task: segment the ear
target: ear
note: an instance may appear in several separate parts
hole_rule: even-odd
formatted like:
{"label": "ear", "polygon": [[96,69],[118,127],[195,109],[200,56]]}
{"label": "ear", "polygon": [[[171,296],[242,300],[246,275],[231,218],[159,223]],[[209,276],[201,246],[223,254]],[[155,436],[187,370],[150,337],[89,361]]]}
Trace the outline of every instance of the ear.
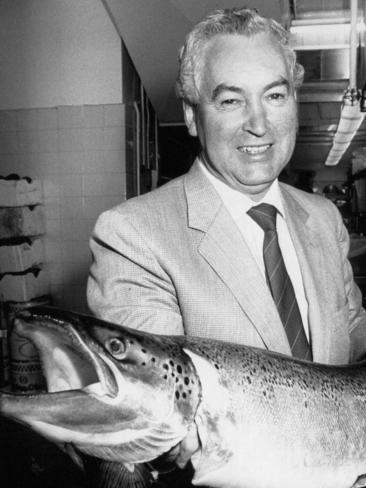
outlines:
{"label": "ear", "polygon": [[183,111],[184,115],[185,123],[188,129],[189,134],[194,137],[197,136],[196,114],[194,106],[191,105],[185,102],[183,102]]}

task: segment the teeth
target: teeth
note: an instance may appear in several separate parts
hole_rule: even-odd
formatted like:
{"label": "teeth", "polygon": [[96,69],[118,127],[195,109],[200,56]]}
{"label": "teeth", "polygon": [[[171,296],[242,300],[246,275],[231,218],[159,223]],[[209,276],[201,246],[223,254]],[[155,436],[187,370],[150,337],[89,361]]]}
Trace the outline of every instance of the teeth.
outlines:
{"label": "teeth", "polygon": [[244,152],[250,154],[259,154],[265,152],[270,146],[270,144],[265,144],[267,145],[255,146],[242,146],[238,148],[240,150],[238,151]]}

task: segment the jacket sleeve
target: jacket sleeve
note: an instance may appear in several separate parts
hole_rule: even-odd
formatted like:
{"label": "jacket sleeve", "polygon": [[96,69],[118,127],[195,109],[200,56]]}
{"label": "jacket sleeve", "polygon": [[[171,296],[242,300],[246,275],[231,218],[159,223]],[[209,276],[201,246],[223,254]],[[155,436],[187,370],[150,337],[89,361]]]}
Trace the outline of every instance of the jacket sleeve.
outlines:
{"label": "jacket sleeve", "polygon": [[87,298],[90,309],[98,317],[128,327],[141,329],[152,333],[169,334],[183,334],[182,318],[173,284],[168,274],[151,251],[149,231],[148,227],[138,232],[131,220],[117,209],[113,209],[104,213],[99,217],[91,237],[90,244],[92,255],[92,262],[87,287]]}
{"label": "jacket sleeve", "polygon": [[362,294],[354,279],[353,271],[348,257],[350,246],[350,238],[347,230],[344,225],[339,212],[337,212],[339,242],[340,243],[343,259],[343,270],[346,293],[348,302],[349,318],[348,324],[350,337],[350,362],[355,362],[360,360],[366,356],[366,312],[362,305]]}

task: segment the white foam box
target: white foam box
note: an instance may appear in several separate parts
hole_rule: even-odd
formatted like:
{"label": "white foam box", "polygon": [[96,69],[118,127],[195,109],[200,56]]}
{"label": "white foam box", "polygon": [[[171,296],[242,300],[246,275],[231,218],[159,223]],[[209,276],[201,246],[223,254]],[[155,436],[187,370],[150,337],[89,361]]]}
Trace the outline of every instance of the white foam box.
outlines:
{"label": "white foam box", "polygon": [[0,206],[5,207],[22,206],[35,205],[43,202],[41,181],[36,180],[29,182],[25,179],[11,180],[0,179]]}
{"label": "white foam box", "polygon": [[0,301],[27,301],[43,295],[48,295],[50,292],[50,285],[47,272],[41,269],[37,276],[32,272],[17,275],[13,274],[7,274],[1,276],[0,283]]}
{"label": "white foam box", "polygon": [[45,217],[43,205],[35,205],[37,206],[9,207],[0,207],[0,239],[6,239],[24,236],[35,236],[45,234]]}
{"label": "white foam box", "polygon": [[21,272],[31,268],[39,267],[44,261],[44,248],[42,239],[38,238],[34,239],[30,239],[29,242],[24,242],[17,245],[0,245],[0,274],[7,273]]}

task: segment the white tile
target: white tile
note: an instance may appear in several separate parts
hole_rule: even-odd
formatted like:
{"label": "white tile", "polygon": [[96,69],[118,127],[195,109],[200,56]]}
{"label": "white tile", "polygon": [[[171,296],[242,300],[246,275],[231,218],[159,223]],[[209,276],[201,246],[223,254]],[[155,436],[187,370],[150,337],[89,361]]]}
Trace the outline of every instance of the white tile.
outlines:
{"label": "white tile", "polygon": [[18,172],[18,155],[15,153],[11,154],[9,153],[7,154],[2,154],[0,158],[0,175],[2,176],[6,176],[9,174]]}
{"label": "white tile", "polygon": [[84,118],[83,127],[103,127],[104,123],[104,114],[103,105],[87,105],[83,107],[83,112]]}
{"label": "white tile", "polygon": [[48,262],[47,265],[50,278],[51,276],[52,282],[52,286],[59,284],[59,285],[64,283],[64,263],[58,262]]}
{"label": "white tile", "polygon": [[67,198],[61,198],[60,207],[60,213],[61,219],[76,219],[78,220],[84,218],[83,209],[83,202],[81,196],[73,197],[75,196],[70,196]]}
{"label": "white tile", "polygon": [[58,180],[58,176],[55,176],[51,179],[44,179],[42,183],[43,183],[43,192],[46,203],[48,198],[52,200],[55,199],[59,199],[60,193],[60,185]]}
{"label": "white tile", "polygon": [[45,201],[44,204],[44,211],[46,219],[47,220],[49,220],[60,219],[61,217],[60,203],[58,201],[56,202]]}
{"label": "white tile", "polygon": [[57,241],[57,242],[49,240],[46,239],[48,238],[44,238],[45,257],[48,263],[61,263],[62,261],[62,247],[61,243]]}
{"label": "white tile", "polygon": [[58,150],[58,130],[42,130],[37,132],[36,139],[38,145],[36,151],[38,153],[42,152],[49,153],[54,152],[55,154]]}
{"label": "white tile", "polygon": [[12,154],[17,152],[18,148],[18,142],[17,133],[13,131],[7,131],[5,132],[0,132],[0,154],[4,154],[8,153]]}
{"label": "white tile", "polygon": [[62,224],[61,219],[47,219],[46,222],[46,235],[47,239],[53,240],[56,241],[60,241],[62,237]]}
{"label": "white tile", "polygon": [[65,241],[82,241],[84,242],[88,240],[91,234],[91,232],[95,224],[95,219],[85,219],[77,220],[71,219],[61,220],[62,232],[62,239]]}
{"label": "white tile", "polygon": [[23,110],[16,110],[17,124],[17,131],[34,131],[38,129],[38,116],[37,109],[27,109]]}
{"label": "white tile", "polygon": [[18,154],[19,165],[22,169],[25,174],[33,178],[44,179],[49,176],[51,177],[58,173],[58,154],[54,152],[46,153],[26,152],[22,152]]}
{"label": "white tile", "polygon": [[67,175],[60,175],[55,178],[55,180],[59,187],[60,196],[61,198],[66,197],[75,196],[73,197],[82,196],[82,175],[65,174]]}
{"label": "white tile", "polygon": [[83,182],[83,196],[118,196],[122,197],[125,193],[126,187],[126,178],[124,173],[115,173],[113,174],[98,174],[86,175],[88,174],[82,176]]}
{"label": "white tile", "polygon": [[118,127],[124,126],[125,110],[124,105],[120,104],[110,104],[108,105],[104,105],[104,124],[106,127],[111,126],[120,126]]}
{"label": "white tile", "polygon": [[58,115],[58,125],[59,129],[79,128],[83,127],[83,108],[80,106],[61,106],[57,108]]}
{"label": "white tile", "polygon": [[113,151],[105,150],[103,151],[100,150],[96,151],[91,151],[85,152],[85,158],[83,164],[83,173],[120,173],[125,171],[125,155],[123,151]]}
{"label": "white tile", "polygon": [[38,127],[40,130],[45,129],[51,130],[52,129],[58,129],[57,108],[55,107],[51,108],[47,108],[39,109],[37,111],[38,124]]}
{"label": "white tile", "polygon": [[84,129],[83,133],[84,149],[87,152],[94,151],[103,150],[104,146],[104,130],[101,126],[101,128],[94,128]]}
{"label": "white tile", "polygon": [[80,151],[76,152],[69,151],[67,152],[59,152],[59,164],[60,174],[78,174],[82,173],[84,164],[84,152]]}
{"label": "white tile", "polygon": [[[38,134],[40,134],[36,131],[23,131],[17,131],[17,137],[18,151],[25,153],[34,153],[38,152],[39,143]],[[1,133],[0,136],[1,138]]]}
{"label": "white tile", "polygon": [[17,127],[17,123],[16,112],[15,110],[0,110],[0,131],[15,131]]}
{"label": "white tile", "polygon": [[83,198],[83,207],[84,217],[89,218],[97,218],[102,212],[111,208],[121,203],[124,199],[119,195],[113,196],[92,196]]}
{"label": "white tile", "polygon": [[62,151],[69,152],[79,152],[84,150],[83,137],[83,129],[77,129],[79,128],[71,129],[66,129],[64,128],[59,130],[58,137],[58,147],[59,151],[64,152]]}
{"label": "white tile", "polygon": [[118,151],[125,152],[125,130],[121,127],[106,127],[104,130],[104,149],[111,151]]}

